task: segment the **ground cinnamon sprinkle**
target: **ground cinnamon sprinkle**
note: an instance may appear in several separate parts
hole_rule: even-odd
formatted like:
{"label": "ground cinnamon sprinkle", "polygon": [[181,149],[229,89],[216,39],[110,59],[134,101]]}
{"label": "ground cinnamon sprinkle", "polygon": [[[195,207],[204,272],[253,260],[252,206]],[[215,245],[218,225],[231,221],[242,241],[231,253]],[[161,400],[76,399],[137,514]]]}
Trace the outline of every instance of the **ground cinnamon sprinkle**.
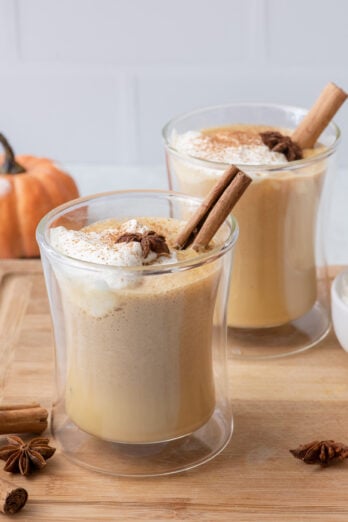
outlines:
{"label": "ground cinnamon sprinkle", "polygon": [[228,147],[237,147],[243,145],[253,146],[258,145],[262,145],[263,143],[260,137],[259,133],[253,132],[251,130],[245,131],[241,130],[237,130],[223,129],[224,130],[213,131],[202,131],[204,138],[207,139],[207,144],[209,144],[211,149],[217,151],[223,148]]}

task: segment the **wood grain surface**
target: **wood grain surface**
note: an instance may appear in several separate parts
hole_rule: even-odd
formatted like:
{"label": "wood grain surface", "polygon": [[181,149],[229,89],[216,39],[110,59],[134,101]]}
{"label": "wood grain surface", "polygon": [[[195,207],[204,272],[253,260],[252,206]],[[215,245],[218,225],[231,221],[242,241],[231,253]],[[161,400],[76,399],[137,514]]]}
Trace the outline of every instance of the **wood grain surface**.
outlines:
{"label": "wood grain surface", "polygon": [[[231,442],[224,452],[211,462],[193,471],[165,478],[135,479],[114,478],[83,469],[71,463],[59,451],[43,472],[30,477],[12,476],[0,470],[1,475],[28,490],[30,496],[27,506],[15,517],[22,521],[164,521],[171,520],[263,522],[284,521],[348,521],[348,462],[325,469],[304,464],[291,456],[288,450],[313,439],[331,438],[348,443],[348,355],[339,346],[331,333],[326,341],[314,349],[299,355],[272,361],[244,361],[229,360],[230,381],[235,423],[235,429]],[[49,408],[53,387],[53,341],[47,299],[39,261],[1,261],[0,266],[1,287],[0,298],[0,348],[10,362],[5,385],[5,400],[15,402],[38,401]]]}

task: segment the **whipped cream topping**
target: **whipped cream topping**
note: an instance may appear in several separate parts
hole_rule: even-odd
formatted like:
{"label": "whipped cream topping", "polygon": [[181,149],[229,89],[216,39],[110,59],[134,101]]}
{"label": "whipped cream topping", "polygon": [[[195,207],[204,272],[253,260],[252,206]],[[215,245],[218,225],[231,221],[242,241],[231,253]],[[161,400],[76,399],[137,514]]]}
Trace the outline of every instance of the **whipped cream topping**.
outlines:
{"label": "whipped cream topping", "polygon": [[288,162],[284,154],[272,151],[259,140],[252,140],[248,143],[238,143],[238,139],[229,139],[213,140],[211,136],[197,131],[189,131],[185,133],[179,134],[173,132],[171,141],[174,147],[180,152],[200,159],[217,162],[228,163],[233,163],[243,165],[272,165],[283,164]]}
{"label": "whipped cream topping", "polygon": [[177,261],[177,257],[175,251],[171,251],[170,256],[159,256],[154,252],[150,251],[148,255],[144,257],[140,243],[136,241],[116,243],[116,240],[119,235],[127,233],[143,233],[151,229],[143,225],[136,220],[132,219],[122,224],[118,230],[112,229],[106,229],[99,232],[93,232],[69,230],[62,226],[57,227],[50,229],[50,241],[52,246],[60,252],[73,258],[99,264],[124,267],[128,267],[146,265],[155,263],[160,264],[173,263]]}
{"label": "whipped cream topping", "polygon": [[145,259],[139,242],[128,242],[116,243],[117,238],[122,234],[129,233],[143,233],[151,229],[133,219],[123,223],[118,229],[113,228],[97,231],[69,230],[62,226],[50,229],[50,243],[55,249],[64,254],[79,260],[87,261],[103,265],[98,269],[83,269],[52,260],[52,266],[62,291],[68,300],[95,317],[102,317],[121,306],[123,297],[119,290],[135,288],[142,284],[143,278],[142,272],[125,270],[125,268],[153,264],[175,263],[177,259],[176,252],[172,250],[169,256],[162,256],[150,251]]}

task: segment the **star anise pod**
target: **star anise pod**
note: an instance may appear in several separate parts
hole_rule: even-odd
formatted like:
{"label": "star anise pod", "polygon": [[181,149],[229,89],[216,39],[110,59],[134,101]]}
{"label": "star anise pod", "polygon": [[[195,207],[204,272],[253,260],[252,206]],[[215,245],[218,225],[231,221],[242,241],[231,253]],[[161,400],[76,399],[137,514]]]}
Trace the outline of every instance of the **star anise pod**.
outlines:
{"label": "star anise pod", "polygon": [[292,161],[298,160],[303,158],[302,150],[301,147],[288,136],[283,136],[280,132],[276,131],[266,131],[260,133],[261,138],[263,142],[271,151],[276,152],[283,153],[286,157],[289,162]]}
{"label": "star anise pod", "polygon": [[5,471],[27,475],[35,469],[41,469],[46,466],[46,460],[53,456],[56,450],[54,447],[49,446],[49,438],[37,437],[32,439],[26,443],[20,437],[13,435],[9,435],[7,438],[9,444],[0,448],[0,459],[6,461],[4,468]]}
{"label": "star anise pod", "polygon": [[308,464],[314,464],[318,463],[322,466],[327,466],[334,460],[343,460],[348,457],[348,446],[332,440],[325,440],[323,441],[313,441],[305,445],[301,445],[296,449],[290,451],[293,455]]}
{"label": "star anise pod", "polygon": [[148,231],[144,233],[127,233],[123,234],[117,238],[116,243],[125,242],[139,242],[141,246],[142,250],[143,257],[145,258],[149,255],[150,250],[159,255],[170,255],[170,252],[164,236],[160,235],[153,231]]}

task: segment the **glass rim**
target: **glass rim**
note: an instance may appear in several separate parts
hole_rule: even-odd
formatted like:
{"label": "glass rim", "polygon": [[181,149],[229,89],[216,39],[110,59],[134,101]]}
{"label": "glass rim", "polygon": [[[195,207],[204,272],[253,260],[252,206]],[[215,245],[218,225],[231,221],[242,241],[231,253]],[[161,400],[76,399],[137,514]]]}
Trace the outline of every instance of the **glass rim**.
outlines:
{"label": "glass rim", "polygon": [[[231,163],[220,162],[208,160],[194,156],[181,152],[170,144],[169,129],[176,122],[188,117],[198,115],[209,111],[241,107],[277,109],[294,113],[299,113],[304,116],[310,111],[301,107],[281,104],[256,102],[250,103],[244,102],[242,103],[231,103],[201,107],[191,111],[177,115],[168,121],[162,129],[162,136],[164,143],[166,149],[176,156],[191,162],[198,166],[219,170],[225,170],[230,167]],[[313,156],[290,162],[286,164],[282,163],[278,164],[253,164],[237,163],[236,166],[251,172],[261,171],[276,172],[295,170],[317,162],[330,156],[334,153],[340,141],[341,135],[341,131],[338,125],[334,121],[330,121],[326,128],[331,128],[334,134],[334,141],[322,152]]]}
{"label": "glass rim", "polygon": [[159,264],[151,265],[127,266],[111,265],[82,260],[68,255],[61,252],[51,245],[48,236],[48,231],[52,222],[65,215],[70,211],[85,207],[88,202],[99,201],[110,198],[114,196],[133,197],[135,198],[140,197],[150,198],[159,197],[163,199],[167,199],[169,204],[176,198],[183,199],[191,202],[197,203],[197,208],[202,201],[201,198],[194,197],[178,192],[165,190],[137,189],[128,189],[130,190],[111,191],[99,193],[77,198],[61,205],[53,209],[42,218],[39,223],[36,230],[36,238],[40,247],[43,251],[62,263],[79,268],[96,271],[102,270],[132,273],[142,273],[142,275],[156,275],[193,269],[213,261],[221,257],[231,249],[235,244],[238,238],[239,232],[239,227],[236,218],[231,214],[225,219],[224,224],[228,224],[229,228],[229,232],[228,236],[223,243],[206,252],[200,253],[196,257],[172,263]]}

